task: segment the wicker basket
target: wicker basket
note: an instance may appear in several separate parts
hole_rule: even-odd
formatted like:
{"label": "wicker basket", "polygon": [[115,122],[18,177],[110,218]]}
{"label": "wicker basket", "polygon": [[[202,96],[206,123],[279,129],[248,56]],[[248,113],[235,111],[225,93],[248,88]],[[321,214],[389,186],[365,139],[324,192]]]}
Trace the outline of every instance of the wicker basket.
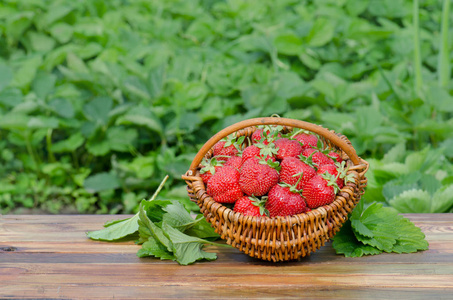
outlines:
{"label": "wicker basket", "polygon": [[[196,155],[188,171],[181,177],[186,181],[189,197],[199,205],[201,211],[206,219],[226,243],[235,247],[249,256],[268,261],[286,261],[299,259],[317,250],[336,234],[364,193],[367,182],[365,174],[368,169],[369,164],[358,156],[346,137],[317,125],[298,120],[270,117],[246,120],[227,127],[216,134],[206,142]],[[318,135],[324,144],[338,151],[349,167],[348,174],[352,174],[355,181],[349,182],[339,191],[333,203],[320,207],[309,212],[287,217],[254,217],[242,215],[223,205],[214,201],[206,192],[206,188],[200,176],[200,164],[204,157],[212,157],[212,147],[223,138],[233,134],[237,136],[251,136],[257,125],[284,125],[284,131],[291,131],[293,127],[307,130]]]}

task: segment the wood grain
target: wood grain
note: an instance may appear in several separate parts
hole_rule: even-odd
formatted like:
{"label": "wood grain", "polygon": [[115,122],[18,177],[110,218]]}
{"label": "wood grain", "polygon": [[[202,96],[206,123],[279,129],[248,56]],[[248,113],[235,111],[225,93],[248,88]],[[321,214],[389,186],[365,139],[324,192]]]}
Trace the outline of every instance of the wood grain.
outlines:
{"label": "wood grain", "polygon": [[253,259],[233,248],[211,246],[206,249],[218,254],[218,260],[210,262],[200,262],[187,266],[181,266],[174,262],[148,258],[138,258],[135,252],[140,248],[132,242],[110,243],[93,241],[86,238],[85,232],[100,229],[105,221],[128,217],[106,215],[54,216],[44,215],[0,216],[0,298],[110,299],[152,299],[173,298],[196,299],[225,299],[246,298],[250,299],[325,298],[386,299],[399,297],[403,299],[451,299],[453,292],[453,214],[406,214],[408,218],[421,228],[430,244],[429,250],[412,254],[387,254],[358,258],[346,258],[335,254],[330,242],[310,256],[294,262],[274,263]]}

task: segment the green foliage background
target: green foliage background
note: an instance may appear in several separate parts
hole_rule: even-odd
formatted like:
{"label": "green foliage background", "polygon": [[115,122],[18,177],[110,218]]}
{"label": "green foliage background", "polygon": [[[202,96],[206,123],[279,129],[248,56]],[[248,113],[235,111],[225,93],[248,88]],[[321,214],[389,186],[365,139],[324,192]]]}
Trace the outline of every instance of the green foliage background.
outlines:
{"label": "green foliage background", "polygon": [[217,131],[235,122],[249,118],[274,114],[313,122],[347,135],[360,155],[371,163],[366,201],[380,201],[402,212],[450,212],[453,205],[453,87],[450,74],[453,33],[448,1],[366,0],[271,1],[266,0],[232,1],[143,1],[5,0],[0,3],[0,213],[46,212],[51,213],[135,213],[140,199],[149,198],[166,173],[172,177],[161,197],[187,199],[180,175],[186,171],[199,147]]}

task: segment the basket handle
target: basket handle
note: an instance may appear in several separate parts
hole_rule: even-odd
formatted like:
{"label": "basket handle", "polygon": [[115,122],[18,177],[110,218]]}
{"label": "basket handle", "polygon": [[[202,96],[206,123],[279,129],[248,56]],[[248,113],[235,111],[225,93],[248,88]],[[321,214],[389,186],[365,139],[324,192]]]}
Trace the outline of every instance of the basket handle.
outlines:
{"label": "basket handle", "polygon": [[237,131],[251,126],[264,125],[274,125],[291,126],[289,127],[304,129],[315,133],[329,140],[345,152],[355,165],[359,165],[361,161],[357,155],[355,149],[344,140],[332,132],[318,125],[303,121],[292,119],[276,117],[266,117],[262,118],[255,118],[242,121],[229,126],[220,131],[210,138],[202,147],[196,155],[191,165],[187,175],[193,175],[206,154],[218,141]]}

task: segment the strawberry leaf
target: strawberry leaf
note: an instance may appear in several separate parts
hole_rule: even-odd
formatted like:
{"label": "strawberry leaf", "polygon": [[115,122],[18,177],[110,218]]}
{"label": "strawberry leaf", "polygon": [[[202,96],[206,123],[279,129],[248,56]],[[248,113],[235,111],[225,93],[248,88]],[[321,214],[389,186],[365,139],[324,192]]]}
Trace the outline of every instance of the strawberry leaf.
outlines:
{"label": "strawberry leaf", "polygon": [[407,253],[414,252],[418,250],[426,250],[429,244],[424,240],[425,236],[420,229],[407,219],[400,215],[393,209],[386,207],[379,203],[373,203],[357,217],[357,213],[351,219],[352,228],[358,240],[367,245],[375,247],[386,252],[392,252]]}
{"label": "strawberry leaf", "polygon": [[207,241],[199,238],[190,236],[185,234],[169,225],[169,224],[165,222],[162,224],[162,228],[166,236],[171,242],[171,248],[173,252],[177,262],[182,265],[186,265],[194,263],[196,261],[204,259],[209,260],[215,260],[217,257],[216,253],[208,252],[202,250],[202,247],[206,244],[214,244]]}
{"label": "strawberry leaf", "polygon": [[382,253],[382,251],[376,248],[371,246],[365,245],[358,240],[357,239],[351,227],[351,223],[348,219],[345,223],[339,232],[335,236],[332,244],[337,254],[343,254],[347,257],[360,257],[364,255],[374,255]]}
{"label": "strawberry leaf", "polygon": [[348,220],[334,238],[333,246],[338,254],[343,254],[348,257],[356,257],[364,255],[369,255],[378,254],[382,252],[409,253],[416,252],[422,250],[427,250],[429,246],[422,231],[409,220],[400,215],[393,209],[388,207],[383,207],[382,203],[374,203],[364,210],[363,205],[363,201],[360,201]]}

